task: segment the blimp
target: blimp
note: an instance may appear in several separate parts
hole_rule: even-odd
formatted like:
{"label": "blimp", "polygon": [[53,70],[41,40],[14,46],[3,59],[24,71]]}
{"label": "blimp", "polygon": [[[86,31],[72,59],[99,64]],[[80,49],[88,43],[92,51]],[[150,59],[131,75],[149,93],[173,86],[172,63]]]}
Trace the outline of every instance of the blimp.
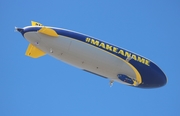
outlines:
{"label": "blimp", "polygon": [[16,30],[21,33],[24,38],[29,41],[29,45],[26,51],[25,55],[34,58],[38,58],[43,56],[47,54],[62,61],[74,66],[85,71],[99,76],[105,78],[109,80],[110,87],[115,82],[121,83],[130,86],[142,88],[156,88],[164,86],[167,82],[167,78],[163,71],[152,61],[142,56],[128,50],[98,39],[88,35],[66,29],[48,26],[45,26],[40,23],[31,20],[31,26],[27,26],[22,28],[15,27]]}

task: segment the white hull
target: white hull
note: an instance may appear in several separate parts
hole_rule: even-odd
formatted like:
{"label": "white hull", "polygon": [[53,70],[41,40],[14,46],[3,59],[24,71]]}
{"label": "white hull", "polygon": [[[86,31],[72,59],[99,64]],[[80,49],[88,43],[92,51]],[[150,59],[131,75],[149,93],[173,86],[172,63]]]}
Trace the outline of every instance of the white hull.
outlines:
{"label": "white hull", "polygon": [[31,43],[38,48],[50,55],[60,60],[79,68],[108,78],[113,81],[117,81],[122,83],[125,84],[129,84],[118,79],[117,75],[119,74],[123,74],[128,76],[135,80],[136,80],[136,74],[130,65],[123,60],[114,55],[86,43],[79,41],[75,39],[63,36],[55,37],[47,36],[47,35],[35,32],[28,32],[24,34],[24,37]]}

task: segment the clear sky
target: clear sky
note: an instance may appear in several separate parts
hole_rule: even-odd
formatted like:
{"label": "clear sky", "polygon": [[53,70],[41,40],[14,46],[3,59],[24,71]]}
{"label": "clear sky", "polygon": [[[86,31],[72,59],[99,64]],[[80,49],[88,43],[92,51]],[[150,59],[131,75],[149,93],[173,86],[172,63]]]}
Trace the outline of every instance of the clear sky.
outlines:
{"label": "clear sky", "polygon": [[[0,2],[0,26],[1,24],[0,35],[1,42],[0,49],[1,56],[0,65],[0,116],[176,116],[180,115],[180,78],[179,74],[180,70],[179,66],[180,32],[180,0],[112,0],[51,0],[4,0]],[[146,57],[154,62],[164,71],[168,78],[168,83],[163,87],[155,89],[143,89],[131,87],[118,83],[114,83],[113,87],[109,87],[109,82],[108,80],[86,72],[64,63],[47,55],[38,59],[34,59],[24,56],[28,43],[20,33],[14,31],[15,26],[20,27],[29,26],[31,20],[38,21],[45,25],[60,27],[72,30],[86,34],[124,48]]]}

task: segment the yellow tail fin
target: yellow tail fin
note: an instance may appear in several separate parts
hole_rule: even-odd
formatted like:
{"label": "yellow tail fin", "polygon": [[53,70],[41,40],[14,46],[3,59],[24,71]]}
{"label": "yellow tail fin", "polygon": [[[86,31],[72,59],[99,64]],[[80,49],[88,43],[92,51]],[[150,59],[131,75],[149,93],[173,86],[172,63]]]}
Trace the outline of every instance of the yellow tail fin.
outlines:
{"label": "yellow tail fin", "polygon": [[[58,37],[59,35],[52,29],[48,28],[44,26],[37,32],[50,36],[54,37]],[[32,26],[43,26],[42,24],[34,21],[31,21]]]}
{"label": "yellow tail fin", "polygon": [[60,36],[56,33],[57,32],[52,29],[46,27],[42,27],[38,32],[44,34],[54,37],[57,37]]}
{"label": "yellow tail fin", "polygon": [[25,55],[26,55],[33,58],[38,58],[45,55],[46,53],[41,50],[40,49],[36,47],[31,44],[30,43],[26,51]]}
{"label": "yellow tail fin", "polygon": [[44,26],[42,24],[34,21],[31,21],[31,25],[34,26]]}

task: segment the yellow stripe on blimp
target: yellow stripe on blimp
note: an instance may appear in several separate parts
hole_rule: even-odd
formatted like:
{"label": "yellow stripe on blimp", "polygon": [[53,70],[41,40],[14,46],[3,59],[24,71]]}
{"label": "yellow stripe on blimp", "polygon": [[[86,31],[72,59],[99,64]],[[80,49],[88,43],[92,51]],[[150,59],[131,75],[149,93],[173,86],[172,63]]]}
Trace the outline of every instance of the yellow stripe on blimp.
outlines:
{"label": "yellow stripe on blimp", "polygon": [[[86,43],[90,43],[90,45],[96,45],[94,47],[99,48],[99,49],[104,51],[114,56],[119,59],[125,62],[126,64],[129,65],[133,70],[135,72],[135,75],[136,75],[136,80],[133,80],[134,81],[134,84],[132,85],[136,86],[142,83],[142,79],[140,74],[137,69],[133,65],[128,62],[120,57],[117,56],[112,53],[111,52],[117,53],[123,55],[123,56],[127,56],[128,58],[133,58],[135,60],[145,65],[147,65],[147,66],[151,66],[149,65],[150,61],[146,59],[140,57],[140,56],[137,56],[128,52],[124,52],[124,50],[120,50],[117,48],[113,46],[110,46],[111,45],[106,44],[97,40],[91,39],[91,38],[86,38]],[[105,51],[104,49],[106,49]],[[107,52],[106,50],[108,50]],[[109,51],[111,51],[110,53]],[[104,48],[104,49],[101,49]],[[101,48],[101,47],[103,47]],[[97,47],[96,46],[97,46]]]}
{"label": "yellow stripe on blimp", "polygon": [[[126,61],[124,59],[124,62],[130,66],[132,68],[136,75],[136,80],[135,81],[133,80],[134,81],[133,85],[136,86],[142,83],[142,79],[140,74],[135,67]],[[121,60],[123,60],[122,58]]]}

